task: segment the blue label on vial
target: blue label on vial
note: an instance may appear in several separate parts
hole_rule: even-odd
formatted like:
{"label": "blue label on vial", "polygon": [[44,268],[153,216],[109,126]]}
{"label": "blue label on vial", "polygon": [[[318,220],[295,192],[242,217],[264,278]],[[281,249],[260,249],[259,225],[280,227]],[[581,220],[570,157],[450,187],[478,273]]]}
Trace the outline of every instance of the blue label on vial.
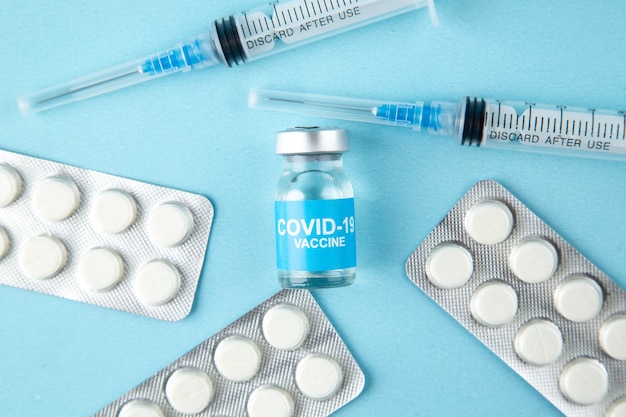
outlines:
{"label": "blue label on vial", "polygon": [[354,198],[333,200],[316,200],[275,202],[275,218],[277,265],[278,269],[304,271],[323,271],[356,267],[356,241],[355,237],[356,227],[354,213]]}

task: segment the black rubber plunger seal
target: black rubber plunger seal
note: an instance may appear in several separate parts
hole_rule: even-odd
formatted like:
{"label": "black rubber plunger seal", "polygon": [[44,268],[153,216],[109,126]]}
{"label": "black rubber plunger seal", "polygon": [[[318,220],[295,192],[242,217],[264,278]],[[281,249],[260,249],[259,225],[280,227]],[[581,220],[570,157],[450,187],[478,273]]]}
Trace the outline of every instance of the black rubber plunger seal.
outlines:
{"label": "black rubber plunger seal", "polygon": [[236,22],[233,16],[214,21],[218,38],[226,62],[229,67],[242,64],[246,62],[246,59],[243,47],[239,38],[236,26]]}
{"label": "black rubber plunger seal", "polygon": [[484,124],[486,108],[486,103],[484,99],[466,97],[466,105],[464,125],[461,144],[471,146],[471,145],[480,146],[484,129]]}

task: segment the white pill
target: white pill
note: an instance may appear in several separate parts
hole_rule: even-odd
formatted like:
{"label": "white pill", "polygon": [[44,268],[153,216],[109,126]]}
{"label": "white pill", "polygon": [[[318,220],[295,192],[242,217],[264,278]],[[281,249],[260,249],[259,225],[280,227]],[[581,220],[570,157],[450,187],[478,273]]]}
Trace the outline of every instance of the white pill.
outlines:
{"label": "white pill", "polygon": [[602,289],[597,282],[588,277],[580,275],[573,275],[564,280],[556,289],[554,293],[554,303],[557,310],[562,316],[569,320],[576,322],[582,322],[595,318],[600,312],[603,305],[603,294]]}
{"label": "white pill", "polygon": [[22,179],[17,171],[9,165],[0,163],[0,207],[6,207],[17,199],[22,190]]}
{"label": "white pill", "polygon": [[40,217],[49,221],[56,222],[64,220],[71,216],[76,210],[80,203],[80,192],[77,186],[71,179],[61,176],[53,176],[45,179],[37,184],[34,189],[32,202],[35,213]]}
{"label": "white pill", "polygon": [[514,274],[523,281],[531,284],[543,282],[552,277],[557,268],[559,259],[558,254],[555,248],[552,244],[545,240],[537,238],[529,238],[519,243],[511,252],[509,258],[509,264]]}
{"label": "white pill", "polygon": [[10,248],[11,244],[10,238],[4,228],[0,227],[0,259],[2,259],[8,252]]}
{"label": "white pill", "polygon": [[488,245],[500,243],[508,238],[513,228],[514,222],[512,211],[506,205],[499,201],[493,200],[488,200],[479,203],[471,208],[467,213],[464,222],[465,228],[471,238],[479,243]]}
{"label": "white pill", "polygon": [[510,286],[504,283],[496,281],[491,281],[482,285],[473,293],[470,304],[471,313],[474,318],[480,323],[487,326],[501,326],[508,323],[513,320],[518,310],[518,298],[514,289]]}
{"label": "white pill", "polygon": [[174,298],[178,294],[181,284],[181,278],[179,273],[175,266],[164,260],[153,260],[141,266],[137,272],[134,281],[134,290],[136,295],[142,303],[151,306],[159,306],[165,304]]}
{"label": "white pill", "polygon": [[151,401],[142,399],[138,399],[127,402],[122,408],[118,416],[119,417],[165,417],[165,415],[160,407],[156,404]]}
{"label": "white pill", "polygon": [[609,384],[608,374],[604,366],[597,360],[589,358],[579,358],[568,363],[562,372],[559,381],[559,387],[562,394],[569,400],[577,404],[586,405],[594,404],[602,400],[608,392]]}
{"label": "white pill", "polygon": [[339,389],[343,381],[343,373],[341,368],[337,361],[327,355],[319,354],[310,354],[301,360],[296,367],[295,376],[296,385],[303,394],[308,397],[317,400],[324,400],[334,395]]}
{"label": "white pill", "polygon": [[307,337],[309,332],[309,322],[307,317],[301,309],[292,305],[282,304],[274,307],[265,313],[262,323],[262,329],[264,337],[270,345],[278,349],[285,350],[292,350],[300,347]]}
{"label": "white pill", "polygon": [[42,235],[31,238],[20,248],[19,261],[20,267],[25,275],[32,279],[43,280],[51,277],[57,274],[65,265],[67,261],[67,252],[66,248],[62,242],[54,237],[46,235]]}
{"label": "white pill", "polygon": [[290,394],[283,389],[272,385],[263,385],[254,390],[249,397],[247,404],[248,417],[292,417],[294,410],[294,402]]}
{"label": "white pill", "polygon": [[605,417],[626,417],[626,397],[622,397],[622,398],[614,402],[609,409],[605,415]]}
{"label": "white pill", "polygon": [[229,336],[218,344],[214,354],[214,362],[217,369],[220,374],[227,379],[236,382],[243,382],[249,380],[257,374],[260,368],[261,362],[261,353],[258,347],[254,341],[246,337],[238,336]]}
{"label": "white pill", "polygon": [[172,247],[180,245],[189,237],[193,229],[193,217],[189,209],[185,206],[177,202],[168,202],[160,205],[151,211],[148,221],[148,233],[152,241],[159,246],[168,247]]}
{"label": "white pill", "polygon": [[524,325],[518,332],[515,338],[514,345],[515,350],[519,357],[529,364],[539,366],[554,363],[561,355],[563,348],[563,337],[559,328],[553,323],[543,319],[534,319]]}
{"label": "white pill", "polygon": [[97,292],[108,291],[118,284],[122,279],[124,272],[124,263],[120,255],[111,249],[102,247],[91,249],[81,256],[77,268],[77,274],[79,283],[86,289]]}
{"label": "white pill", "polygon": [[91,221],[95,228],[101,232],[111,234],[117,234],[123,232],[135,222],[137,214],[137,204],[134,198],[125,191],[117,189],[112,189],[101,192],[94,199],[91,209]]}
{"label": "white pill", "polygon": [[599,333],[599,341],[602,348],[608,355],[618,360],[626,361],[626,315],[622,314],[611,316],[602,326]]}
{"label": "white pill", "polygon": [[451,243],[438,246],[434,249],[428,257],[426,263],[426,274],[432,284],[440,288],[449,289],[461,287],[467,283],[471,277],[473,272],[473,260],[471,255],[468,250],[461,246]]}
{"label": "white pill", "polygon": [[212,402],[214,395],[214,387],[211,378],[204,372],[195,368],[183,368],[175,371],[168,379],[165,388],[165,393],[168,401],[175,410],[183,414],[196,414],[201,412]]}

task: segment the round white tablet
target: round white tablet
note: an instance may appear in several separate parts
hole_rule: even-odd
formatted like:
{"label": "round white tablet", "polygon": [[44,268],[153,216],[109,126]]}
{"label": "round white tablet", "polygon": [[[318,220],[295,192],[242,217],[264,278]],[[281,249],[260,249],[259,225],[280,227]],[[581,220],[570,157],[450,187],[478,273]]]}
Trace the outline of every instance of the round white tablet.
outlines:
{"label": "round white tablet", "polygon": [[35,213],[40,217],[46,220],[56,222],[64,220],[71,216],[79,206],[80,202],[80,191],[74,182],[69,178],[61,176],[51,176],[38,183],[34,189],[32,202]]}
{"label": "round white tablet", "polygon": [[175,371],[168,379],[165,388],[165,393],[168,401],[173,408],[180,413],[185,414],[196,414],[201,412],[212,402],[214,395],[214,387],[211,378],[204,372],[195,368],[182,368]]}
{"label": "round white tablet", "polygon": [[159,246],[168,247],[173,247],[182,244],[189,236],[193,229],[193,217],[189,209],[181,203],[175,202],[168,202],[159,205],[151,211],[148,221],[148,233],[152,241]]}
{"label": "round white tablet", "polygon": [[261,362],[261,352],[255,342],[249,338],[235,335],[226,338],[220,342],[215,350],[214,357],[214,362],[217,369],[220,374],[227,379],[236,382],[243,382],[249,380],[257,374],[260,368]]}
{"label": "round white tablet", "polygon": [[614,402],[609,409],[605,415],[605,417],[626,417],[626,397],[622,397],[622,398]]}
{"label": "round white tablet", "polygon": [[283,350],[292,350],[300,347],[307,337],[309,332],[309,322],[307,317],[301,309],[292,305],[285,304],[281,304],[272,308],[265,313],[262,322],[262,328],[263,334],[268,343],[275,348]]}
{"label": "round white tablet", "polygon": [[578,275],[573,275],[564,280],[556,289],[554,293],[554,303],[557,310],[562,316],[569,320],[576,322],[582,322],[593,319],[600,313],[603,305],[603,293],[602,289],[596,281],[586,276]]}
{"label": "round white tablet", "polygon": [[295,376],[296,385],[303,394],[308,397],[317,400],[325,400],[335,394],[340,388],[343,381],[343,372],[336,360],[326,355],[320,354],[310,354],[301,360],[296,367]]}
{"label": "round white tablet", "polygon": [[563,337],[559,328],[551,322],[543,319],[534,319],[525,324],[518,332],[515,338],[514,347],[517,354],[521,359],[530,364],[538,366],[550,364],[556,361],[561,355],[563,348]]}
{"label": "round white tablet", "polygon": [[464,222],[465,228],[471,238],[479,243],[488,245],[500,243],[507,239],[511,233],[514,225],[514,220],[512,212],[506,205],[499,201],[493,200],[488,200],[479,203],[472,207],[467,213]]}
{"label": "round white tablet", "polygon": [[111,234],[117,234],[123,232],[135,222],[137,214],[137,204],[134,198],[125,191],[117,189],[109,189],[98,194],[94,200],[91,209],[91,221],[95,228],[101,232]]}
{"label": "round white tablet", "polygon": [[128,402],[123,406],[118,416],[119,417],[165,417],[165,415],[161,408],[156,404],[151,401],[142,399],[136,399]]}
{"label": "round white tablet", "polygon": [[65,265],[67,261],[67,252],[66,248],[62,242],[54,237],[46,235],[42,235],[31,238],[20,248],[19,259],[19,264],[22,271],[26,276],[32,279],[43,280],[51,277],[57,274]]}
{"label": "round white tablet", "polygon": [[543,282],[552,277],[557,268],[559,259],[557,251],[553,245],[545,240],[537,238],[529,238],[519,243],[511,252],[509,258],[509,264],[514,274],[523,281],[531,284]]}
{"label": "round white tablet", "polygon": [[577,404],[586,405],[594,404],[602,400],[608,392],[609,384],[608,374],[603,364],[594,359],[583,357],[574,360],[568,363],[562,372],[559,381],[559,387],[562,394],[569,400]]}
{"label": "round white tablet", "polygon": [[22,191],[22,179],[17,171],[9,165],[0,163],[0,207],[5,207],[15,201]]}
{"label": "round white tablet", "polygon": [[174,298],[178,294],[181,284],[181,278],[179,273],[175,266],[164,260],[153,260],[141,266],[137,272],[134,281],[134,292],[141,302],[150,306],[159,306],[165,304]]}
{"label": "round white tablet", "polygon": [[502,282],[496,281],[491,281],[483,284],[473,293],[470,304],[471,313],[475,320],[484,325],[489,326],[501,326],[508,323],[513,320],[518,310],[518,298],[514,289],[510,286]]}
{"label": "round white tablet", "polygon": [[435,248],[428,257],[426,263],[426,274],[432,284],[440,288],[449,289],[461,287],[467,283],[471,277],[473,272],[473,260],[471,255],[468,250],[463,247],[453,243],[446,243]]}
{"label": "round white tablet", "polygon": [[255,389],[251,394],[247,403],[247,407],[248,417],[292,417],[294,410],[294,402],[290,394],[283,389],[272,385],[264,385]]}
{"label": "round white tablet", "polygon": [[10,238],[4,228],[0,227],[0,259],[2,259],[8,252],[10,248],[11,244]]}
{"label": "round white tablet", "polygon": [[92,291],[99,292],[110,290],[120,282],[124,273],[124,263],[120,255],[111,249],[102,247],[91,249],[81,256],[77,268],[77,274],[79,283],[85,288]]}
{"label": "round white tablet", "polygon": [[602,326],[599,333],[599,341],[602,348],[607,354],[615,359],[626,361],[626,314],[619,314],[613,316],[606,321]]}

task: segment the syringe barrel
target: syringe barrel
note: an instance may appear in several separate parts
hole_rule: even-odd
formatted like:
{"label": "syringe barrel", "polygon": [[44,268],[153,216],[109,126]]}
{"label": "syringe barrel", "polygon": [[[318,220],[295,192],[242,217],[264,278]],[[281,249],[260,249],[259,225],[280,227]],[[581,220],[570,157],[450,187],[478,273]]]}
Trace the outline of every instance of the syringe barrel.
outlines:
{"label": "syringe barrel", "polygon": [[494,99],[472,99],[468,97],[465,101],[466,105],[461,114],[465,126],[457,138],[458,143],[497,149],[525,151],[607,159],[626,159],[626,111],[607,110],[560,105],[540,104],[532,102],[498,100]]}
{"label": "syringe barrel", "polygon": [[248,12],[236,14],[216,21],[213,29],[213,34],[220,42],[223,62],[230,66],[238,65],[265,57],[299,46],[417,9],[428,6],[431,12],[431,18],[436,25],[436,15],[432,0],[292,0],[284,3],[276,1]]}

